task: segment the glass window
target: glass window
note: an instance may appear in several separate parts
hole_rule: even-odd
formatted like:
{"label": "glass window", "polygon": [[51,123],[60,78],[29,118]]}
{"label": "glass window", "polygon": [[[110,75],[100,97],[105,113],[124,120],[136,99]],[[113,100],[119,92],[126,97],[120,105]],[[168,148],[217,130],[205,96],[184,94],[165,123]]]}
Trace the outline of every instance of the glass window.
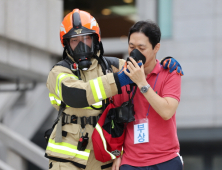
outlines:
{"label": "glass window", "polygon": [[104,38],[119,37],[126,37],[130,28],[135,22],[136,13],[135,0],[65,0],[64,3],[64,15],[65,15],[70,12],[75,8],[89,12],[91,15],[95,17],[100,27],[101,31],[102,39]]}
{"label": "glass window", "polygon": [[162,36],[161,38],[171,38],[172,36],[172,0],[158,0],[158,11],[157,15],[158,25],[159,25],[161,30]]}

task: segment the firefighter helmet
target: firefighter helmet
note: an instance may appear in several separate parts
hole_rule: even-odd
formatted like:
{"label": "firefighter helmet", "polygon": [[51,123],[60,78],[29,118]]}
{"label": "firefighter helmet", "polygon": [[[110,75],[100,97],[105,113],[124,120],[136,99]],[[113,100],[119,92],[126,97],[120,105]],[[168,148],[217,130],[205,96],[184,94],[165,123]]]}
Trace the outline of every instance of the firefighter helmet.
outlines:
{"label": "firefighter helmet", "polygon": [[91,34],[95,34],[98,36],[98,40],[100,43],[101,38],[99,25],[98,24],[94,17],[89,14],[89,13],[78,9],[74,9],[74,10],[66,15],[61,24],[60,31],[60,39],[63,46],[64,48],[64,39],[73,37],[77,35]]}
{"label": "firefighter helmet", "polygon": [[[100,29],[98,24],[94,17],[92,16],[87,12],[78,9],[74,9],[74,10],[66,15],[61,24],[60,29],[60,39],[63,46],[67,49],[69,54],[79,66],[80,69],[87,70],[91,64],[91,60],[90,62],[92,56],[97,54],[98,50],[100,50],[100,46],[99,44],[101,40]],[[70,38],[74,38],[78,39],[78,43],[74,46],[77,48],[71,48],[70,43]],[[84,40],[87,39],[84,37],[89,37],[92,42],[87,44]]]}

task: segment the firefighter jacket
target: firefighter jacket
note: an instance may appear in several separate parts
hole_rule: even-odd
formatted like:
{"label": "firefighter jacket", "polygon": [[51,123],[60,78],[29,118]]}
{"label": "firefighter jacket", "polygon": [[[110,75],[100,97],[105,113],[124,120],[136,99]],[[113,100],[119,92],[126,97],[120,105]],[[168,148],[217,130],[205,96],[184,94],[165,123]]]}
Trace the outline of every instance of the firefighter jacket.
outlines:
{"label": "firefighter jacket", "polygon": [[[52,105],[58,110],[60,105],[61,105],[61,101],[65,103],[66,107],[64,113],[71,116],[74,115],[77,117],[84,117],[97,116],[101,114],[102,110],[96,110],[89,106],[92,105],[95,107],[101,107],[102,103],[101,101],[108,98],[113,96],[121,92],[121,88],[116,73],[121,69],[125,62],[125,60],[111,57],[106,57],[114,73],[108,73],[104,76],[101,66],[96,59],[92,58],[92,64],[88,70],[84,71],[80,70],[80,74],[81,80],[69,69],[65,67],[61,66],[54,66],[51,70],[48,76],[47,83],[47,87],[49,90],[49,97]],[[48,143],[46,150],[46,156],[47,158],[59,161],[70,161],[75,165],[81,168],[85,169],[90,152],[93,148],[91,137],[94,128],[91,124],[86,124],[84,130],[79,123],[69,123],[62,126],[62,142],[58,143],[55,142],[56,125],[51,134]],[[81,136],[87,132],[88,133],[89,139],[88,145],[84,151],[79,151],[77,148],[78,142]]]}

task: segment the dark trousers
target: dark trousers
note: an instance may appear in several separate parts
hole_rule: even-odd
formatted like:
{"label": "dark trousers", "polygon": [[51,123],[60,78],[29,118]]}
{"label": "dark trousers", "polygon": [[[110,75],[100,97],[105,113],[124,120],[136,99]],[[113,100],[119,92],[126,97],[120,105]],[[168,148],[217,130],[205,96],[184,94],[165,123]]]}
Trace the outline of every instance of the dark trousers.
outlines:
{"label": "dark trousers", "polygon": [[140,167],[136,167],[128,165],[125,165],[125,164],[120,167],[120,170],[183,170],[183,165],[180,158],[178,157],[180,156],[176,157],[168,161],[158,164],[150,166]]}

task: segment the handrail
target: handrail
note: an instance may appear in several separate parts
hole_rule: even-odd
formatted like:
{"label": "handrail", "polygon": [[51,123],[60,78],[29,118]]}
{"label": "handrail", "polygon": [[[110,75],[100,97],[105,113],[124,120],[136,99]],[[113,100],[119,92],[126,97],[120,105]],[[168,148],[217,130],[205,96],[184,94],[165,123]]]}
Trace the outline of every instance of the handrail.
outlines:
{"label": "handrail", "polygon": [[11,167],[2,161],[0,159],[0,169],[5,170],[15,170],[15,169]]}
{"label": "handrail", "polygon": [[0,141],[5,145],[16,152],[23,157],[28,160],[42,169],[47,169],[48,165],[48,161],[44,156],[44,150],[30,141],[26,139],[20,135],[11,130],[1,123],[0,124]]}

